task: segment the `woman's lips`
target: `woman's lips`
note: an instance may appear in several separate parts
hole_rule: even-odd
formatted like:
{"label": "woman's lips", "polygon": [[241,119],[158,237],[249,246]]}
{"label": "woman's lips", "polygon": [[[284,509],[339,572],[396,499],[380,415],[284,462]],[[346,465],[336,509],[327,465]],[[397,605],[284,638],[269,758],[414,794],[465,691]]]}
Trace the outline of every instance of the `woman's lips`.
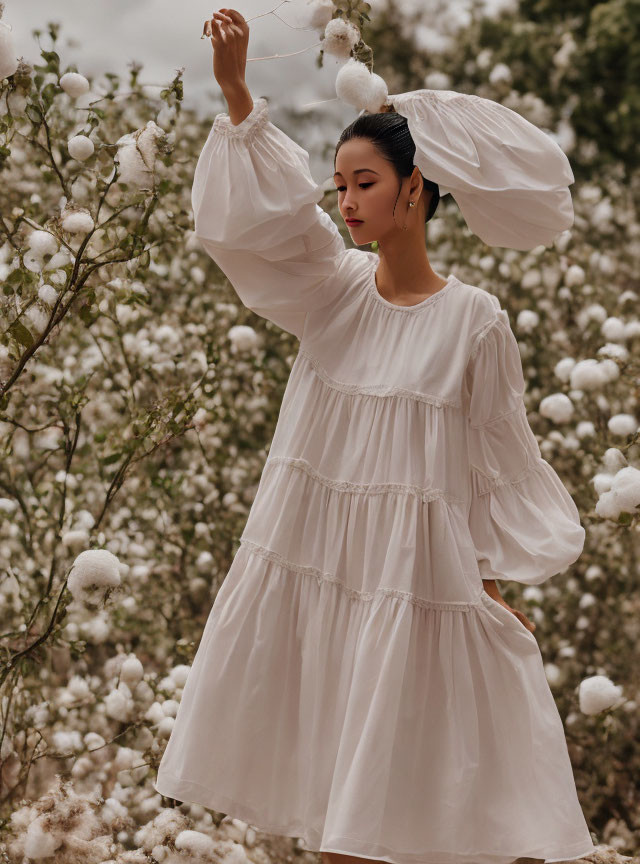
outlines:
{"label": "woman's lips", "polygon": [[348,225],[353,225],[362,224],[362,220],[347,219],[345,220]]}

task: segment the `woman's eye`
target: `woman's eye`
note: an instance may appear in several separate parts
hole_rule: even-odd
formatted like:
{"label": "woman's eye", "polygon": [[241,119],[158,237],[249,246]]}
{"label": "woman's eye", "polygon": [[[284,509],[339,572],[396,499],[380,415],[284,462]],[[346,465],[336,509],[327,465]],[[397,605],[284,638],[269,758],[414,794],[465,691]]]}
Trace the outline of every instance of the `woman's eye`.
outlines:
{"label": "woman's eye", "polygon": [[[365,188],[372,185],[374,183],[371,182],[367,183],[359,184],[360,188]],[[338,188],[337,186],[337,191],[342,191],[347,188],[343,186],[339,186]]]}

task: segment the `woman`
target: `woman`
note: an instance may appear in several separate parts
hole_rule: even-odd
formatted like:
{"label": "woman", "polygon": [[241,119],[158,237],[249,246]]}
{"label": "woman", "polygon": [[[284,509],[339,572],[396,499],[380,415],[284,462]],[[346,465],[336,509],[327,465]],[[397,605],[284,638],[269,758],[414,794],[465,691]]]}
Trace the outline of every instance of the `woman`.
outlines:
{"label": "woman", "polygon": [[496,296],[432,269],[425,247],[425,225],[437,207],[438,189],[413,166],[414,147],[404,119],[390,111],[361,116],[344,131],[336,149],[335,175],[340,211],[358,247],[377,239],[381,254],[346,247],[335,224],[318,205],[323,193],[309,173],[308,154],[268,120],[266,98],[252,99],[244,81],[248,27],[239,12],[225,8],[210,21],[215,73],[229,105],[229,115],[217,115],[196,167],[192,192],[196,234],[246,306],[301,339],[257,493],[235,558],[212,607],[158,774],[157,791],[241,818],[269,833],[300,837],[329,864],[372,859],[408,864],[511,864],[518,856],[558,862],[587,854],[594,849],[577,797],[561,720],[548,685],[532,622],[501,599],[494,577],[536,585],[576,561],[585,540],[576,505],[540,451],[526,418],[523,374],[516,340]]}

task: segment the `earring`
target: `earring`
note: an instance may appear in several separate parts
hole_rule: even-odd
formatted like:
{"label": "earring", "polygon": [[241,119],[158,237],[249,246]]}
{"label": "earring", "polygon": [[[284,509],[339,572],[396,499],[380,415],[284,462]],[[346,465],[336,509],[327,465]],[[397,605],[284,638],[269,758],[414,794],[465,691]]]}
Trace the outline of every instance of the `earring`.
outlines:
{"label": "earring", "polygon": [[[415,202],[411,201],[410,203],[409,201],[409,206],[411,207],[415,206]],[[407,227],[406,222],[404,226],[403,225],[403,230],[407,230]]]}

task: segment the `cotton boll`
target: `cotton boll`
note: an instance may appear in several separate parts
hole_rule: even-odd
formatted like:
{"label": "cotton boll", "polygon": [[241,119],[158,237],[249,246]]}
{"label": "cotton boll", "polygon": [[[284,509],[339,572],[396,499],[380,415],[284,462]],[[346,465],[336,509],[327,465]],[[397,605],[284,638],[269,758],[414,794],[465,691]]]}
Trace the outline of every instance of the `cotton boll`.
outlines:
{"label": "cotton boll", "polygon": [[510,68],[505,64],[499,61],[493,68],[489,74],[489,82],[494,83],[505,82],[509,83],[512,79],[512,74]]}
{"label": "cotton boll", "polygon": [[605,451],[602,457],[602,464],[607,471],[614,474],[628,464],[625,456],[622,451],[612,446]]}
{"label": "cotton boll", "polygon": [[88,92],[90,88],[89,81],[82,75],[76,72],[68,72],[60,77],[60,85],[67,94],[74,99]]}
{"label": "cotton boll", "polygon": [[609,431],[618,436],[624,436],[633,435],[638,429],[638,422],[633,415],[625,413],[621,413],[611,417],[607,424]]}
{"label": "cotton boll", "polygon": [[387,84],[381,76],[370,72],[365,64],[352,57],[340,68],[335,81],[335,88],[338,98],[347,104],[351,105],[360,110],[365,110],[371,112],[377,112],[386,101],[388,94]]}
{"label": "cotton boll", "polygon": [[[51,257],[48,262],[46,262],[43,268],[45,270],[55,270],[68,264],[70,260],[70,255],[67,249],[62,249]],[[64,271],[60,271],[65,277]]]}
{"label": "cotton boll", "polygon": [[55,237],[47,231],[37,229],[33,231],[29,236],[28,241],[28,248],[36,255],[41,257],[45,255],[53,255],[58,252],[59,247]]}
{"label": "cotton boll", "polygon": [[175,721],[173,717],[166,716],[157,725],[157,734],[159,738],[163,739],[167,739],[170,737]]}
{"label": "cotton boll", "polygon": [[577,424],[576,429],[576,435],[579,440],[595,437],[596,431],[595,424],[591,421],[582,421]]}
{"label": "cotton boll", "polygon": [[170,675],[171,679],[177,687],[182,687],[185,685],[191,666],[184,664],[179,664],[171,670]]}
{"label": "cotton boll", "polygon": [[608,342],[599,349],[596,354],[604,356],[618,359],[623,362],[627,361],[629,357],[629,351],[624,346],[614,343],[610,343]]}
{"label": "cotton boll", "polygon": [[569,267],[566,272],[564,278],[564,284],[568,287],[575,287],[581,285],[583,285],[586,279],[586,275],[584,269],[575,263]]}
{"label": "cotton boll", "polygon": [[307,25],[313,29],[324,32],[327,25],[332,19],[334,8],[332,0],[308,0],[308,16]]}
{"label": "cotton boll", "polygon": [[638,512],[637,509],[640,504],[640,470],[631,466],[627,466],[618,471],[614,477],[612,482],[611,489],[617,503],[624,512]]}
{"label": "cotton boll", "polygon": [[620,319],[614,316],[611,316],[602,324],[601,331],[603,335],[606,339],[614,342],[618,341],[622,341],[626,338],[625,329],[625,323]]}
{"label": "cotton boll", "polygon": [[173,699],[166,699],[161,706],[164,716],[176,717],[179,706],[179,702]]}
{"label": "cotton boll", "polygon": [[129,685],[135,686],[142,678],[144,674],[144,669],[142,664],[138,658],[134,656],[126,659],[122,664],[120,672],[121,678],[123,681]]}
{"label": "cotton boll", "polygon": [[599,362],[594,359],[586,359],[576,363],[570,374],[570,386],[575,389],[590,390],[594,390],[602,387],[608,382],[608,376],[601,367]]}
{"label": "cotton boll", "polygon": [[213,857],[215,850],[215,844],[211,837],[203,833],[196,831],[187,829],[179,833],[175,840],[175,848],[182,851],[185,851],[194,856],[202,857],[206,856]]}
{"label": "cotton boll", "polygon": [[579,604],[579,609],[584,609],[589,608],[597,603],[597,601],[593,594],[589,593],[584,593],[580,599]]}
{"label": "cotton boll", "polygon": [[36,255],[32,252],[25,252],[22,258],[22,262],[27,270],[31,273],[41,273],[44,266],[44,262],[40,256]]}
{"label": "cotton boll", "polygon": [[544,664],[545,674],[548,682],[551,687],[558,687],[563,683],[565,676],[560,667],[550,661]]}
{"label": "cotton boll", "polygon": [[63,836],[57,836],[49,832],[45,826],[45,813],[32,822],[27,831],[24,847],[24,853],[27,858],[37,861],[51,857],[63,841]]}
{"label": "cotton boll", "polygon": [[118,690],[112,690],[106,695],[104,702],[106,715],[114,719],[122,720],[128,717],[130,707],[130,703],[122,691]]}
{"label": "cotton boll", "polygon": [[48,284],[43,284],[38,291],[38,298],[44,303],[49,306],[53,306],[58,298],[58,293],[52,285]]}
{"label": "cotton boll", "polygon": [[535,311],[529,310],[523,310],[517,315],[516,324],[517,329],[525,333],[532,333],[538,325],[540,320],[539,316]]}
{"label": "cotton boll", "polygon": [[565,383],[569,381],[571,372],[577,363],[573,358],[567,357],[559,361],[554,368],[554,373],[561,381]]}
{"label": "cotton boll", "polygon": [[543,398],[538,409],[540,414],[556,423],[561,423],[568,422],[572,417],[574,410],[573,404],[569,398],[564,394],[560,393],[556,393]]}
{"label": "cotton boll", "polygon": [[67,582],[67,586],[75,599],[85,599],[86,592],[99,590],[103,591],[107,589],[117,587],[120,583],[119,562],[117,557],[107,550],[103,549],[94,549],[81,552],[74,561]]}
{"label": "cotton boll", "polygon": [[247,352],[255,349],[260,343],[260,339],[254,329],[247,325],[233,325],[228,332],[228,336],[234,351],[241,352]]}
{"label": "cotton boll", "polygon": [[622,694],[622,687],[614,685],[608,677],[603,675],[595,675],[582,680],[579,686],[579,698],[580,710],[586,715],[594,715],[615,705],[619,700]]}
{"label": "cotton boll", "polygon": [[451,77],[447,74],[439,70],[433,70],[426,75],[424,79],[424,87],[428,89],[443,90],[450,89],[452,84]]}
{"label": "cotton boll", "polygon": [[94,227],[94,222],[88,210],[83,209],[65,211],[62,215],[61,224],[62,229],[69,233],[89,233]]}
{"label": "cotton boll", "polygon": [[82,749],[82,739],[78,730],[65,731],[60,730],[53,733],[52,740],[53,745],[58,754],[63,755],[63,754],[72,755],[73,753]]}
{"label": "cotton boll", "polygon": [[323,39],[322,46],[324,52],[340,58],[345,58],[350,56],[350,52],[360,40],[360,31],[356,26],[342,18],[333,18],[326,26]]}
{"label": "cotton boll", "polygon": [[224,856],[221,860],[221,864],[249,864],[250,860],[247,855],[244,846],[239,843],[234,842],[231,848]]}
{"label": "cotton boll", "polygon": [[67,690],[74,700],[85,699],[91,692],[87,681],[79,675],[73,675],[67,685]]}
{"label": "cotton boll", "polygon": [[64,546],[73,551],[86,548],[90,540],[88,532],[83,529],[72,529],[64,533],[61,538]]}
{"label": "cotton boll", "polygon": [[616,498],[613,492],[605,492],[597,499],[595,508],[596,514],[604,519],[618,519],[621,512],[620,507],[616,501]]}
{"label": "cotton boll", "polygon": [[602,495],[605,493],[610,491],[612,486],[613,480],[615,475],[610,473],[602,472],[597,472],[592,479],[592,481],[595,490],[598,495]]}
{"label": "cotton boll", "polygon": [[15,42],[11,28],[4,21],[0,21],[0,80],[8,77],[14,74],[18,68],[19,62],[16,51]]}
{"label": "cotton boll", "polygon": [[71,157],[79,161],[83,161],[89,158],[94,152],[95,148],[92,140],[88,137],[84,135],[77,135],[69,139],[67,146],[68,151]]}
{"label": "cotton boll", "polygon": [[606,379],[606,384],[616,380],[620,377],[620,368],[616,362],[612,359],[608,358],[600,362],[600,368],[602,373]]}

